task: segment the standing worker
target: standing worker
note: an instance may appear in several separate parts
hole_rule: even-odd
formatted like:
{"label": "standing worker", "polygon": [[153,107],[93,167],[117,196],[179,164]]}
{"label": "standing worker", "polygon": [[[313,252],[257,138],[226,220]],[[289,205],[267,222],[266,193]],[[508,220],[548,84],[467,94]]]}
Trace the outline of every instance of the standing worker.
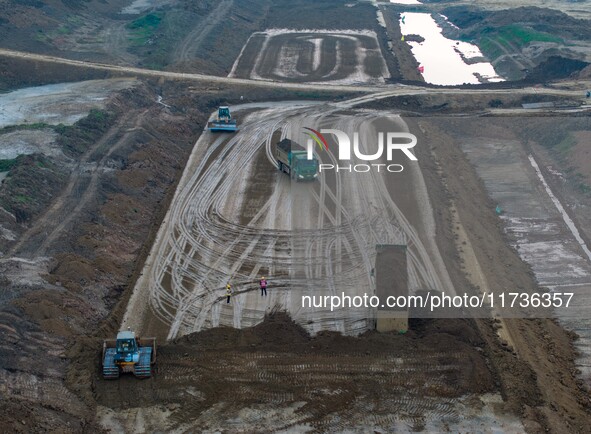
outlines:
{"label": "standing worker", "polygon": [[232,289],[230,283],[228,282],[226,286],[226,291],[227,303],[231,303],[230,302],[232,294]]}
{"label": "standing worker", "polygon": [[264,276],[263,276],[260,281],[261,296],[267,296],[267,281],[266,281]]}

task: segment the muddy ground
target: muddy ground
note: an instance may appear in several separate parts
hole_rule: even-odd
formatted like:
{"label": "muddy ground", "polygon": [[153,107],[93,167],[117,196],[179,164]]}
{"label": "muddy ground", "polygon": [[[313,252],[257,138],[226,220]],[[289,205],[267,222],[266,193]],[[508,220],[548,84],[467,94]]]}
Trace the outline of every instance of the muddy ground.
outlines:
{"label": "muddy ground", "polygon": [[[578,376],[571,334],[551,320],[447,320],[411,322],[411,331],[403,336],[369,334],[355,339],[328,333],[311,339],[280,312],[252,330],[214,329],[162,345],[155,378],[146,381],[124,378],[117,382],[105,382],[99,376],[99,354],[102,338],[112,338],[119,326],[131,289],[168,205],[186,159],[208,115],[219,103],[252,100],[320,97],[315,93],[290,93],[187,87],[179,83],[151,82],[112,97],[108,107],[114,121],[86,148],[71,156],[92,163],[92,170],[77,172],[38,155],[25,158],[18,166],[38,182],[19,186],[37,194],[34,207],[26,207],[25,214],[2,210],[0,216],[16,236],[3,239],[3,250],[21,259],[0,261],[0,395],[0,416],[3,432],[99,432],[106,426],[119,428],[117,415],[162,426],[183,428],[186,419],[195,417],[199,429],[217,428],[216,421],[227,420],[227,430],[237,430],[232,418],[241,407],[248,410],[238,416],[264,431],[281,418],[272,406],[294,414],[290,420],[317,430],[341,430],[348,427],[393,424],[392,411],[404,410],[408,429],[428,429],[421,414],[409,410],[414,402],[397,402],[396,387],[410,386],[409,398],[431,397],[430,416],[444,418],[454,414],[450,406],[466,395],[500,392],[505,402],[497,404],[497,411],[520,417],[527,432],[590,432],[589,399]],[[468,291],[476,291],[469,255],[454,240],[467,236],[485,280],[493,289],[512,287],[529,292],[538,290],[531,271],[509,245],[486,189],[455,141],[436,126],[415,117],[431,147],[422,149],[421,160],[427,162],[426,180],[439,230],[437,242],[454,282]],[[75,36],[30,37],[37,25],[50,25],[57,32],[57,21],[45,21],[41,9],[33,5],[24,10],[2,1],[10,23],[0,22],[3,39],[8,47],[126,63],[140,62],[149,67],[168,67],[179,59],[178,68],[226,74],[252,30],[291,24],[290,8],[281,9],[283,2],[250,2],[247,12],[231,7],[231,19],[220,19],[208,36],[191,31],[184,47],[200,42],[203,57],[194,57],[190,49],[177,51],[172,60],[161,56],[177,38],[158,38],[151,53],[148,45],[128,52],[125,33],[117,33],[114,46],[86,50],[67,45]],[[104,72],[12,62],[2,64],[2,89],[45,82],[106,77]],[[404,98],[378,106],[414,112],[472,112],[499,105],[517,107],[522,100],[484,97],[480,98]],[[416,64],[399,46],[399,68],[386,58],[392,76],[416,80]],[[366,28],[369,14],[374,21],[375,9],[358,3],[341,25],[345,28]],[[561,162],[585,177],[584,149],[576,146]],[[320,13],[308,2],[301,2],[302,20],[312,27],[334,16]],[[394,371],[393,362],[403,367],[425,363],[427,375]],[[218,35],[226,34],[236,25],[241,35],[224,48]],[[116,17],[109,31],[118,32],[135,17]],[[564,187],[564,196],[580,194],[574,181]],[[105,15],[114,14],[115,2],[102,2]],[[548,149],[539,151],[550,163],[559,158]],[[77,36],[93,27],[88,23],[71,30]],[[266,23],[262,17],[266,7],[276,11]],[[378,422],[351,416],[377,414]],[[391,41],[399,41],[394,24],[390,24]],[[154,102],[161,95],[170,109]],[[77,11],[74,1],[62,13]],[[375,399],[377,389],[387,400]],[[140,414],[156,414],[156,421]],[[473,407],[484,405],[478,396]],[[191,9],[189,19],[201,13]],[[433,348],[441,351],[430,360]],[[378,40],[385,45],[385,33]]]}
{"label": "muddy ground", "polygon": [[[249,409],[247,419],[264,430],[282,423],[281,415],[293,411],[291,420],[312,428],[337,430],[371,422],[349,418],[349,414],[377,414],[380,425],[390,423],[393,408],[405,411],[407,427],[424,428],[424,416],[445,417],[456,415],[463,395],[499,391],[506,402],[496,404],[498,411],[519,416],[528,432],[588,432],[589,402],[577,377],[571,335],[551,320],[506,320],[501,324],[493,320],[411,322],[411,330],[406,336],[369,334],[355,339],[328,333],[311,339],[280,313],[253,330],[215,329],[162,345],[155,378],[146,381],[124,378],[118,382],[105,382],[99,375],[100,340],[112,337],[117,330],[144,255],[163,216],[186,158],[205,117],[219,102],[196,89],[187,92],[177,84],[154,83],[114,97],[109,107],[118,117],[101,139],[105,145],[81,156],[111,168],[100,175],[92,188],[92,177],[81,177],[74,195],[65,194],[53,218],[45,222],[36,213],[20,229],[31,236],[17,249],[28,261],[3,261],[2,337],[2,391],[12,399],[0,402],[0,411],[8,431],[55,430],[62,432],[97,432],[104,426],[118,427],[139,411],[162,416],[159,420],[143,418],[158,427],[182,427],[189,412],[198,428],[215,428],[215,421],[243,407]],[[489,286],[536,290],[531,271],[508,245],[503,230],[485,189],[456,143],[433,125],[418,118],[408,119],[419,122],[432,148],[421,148],[427,183],[439,230],[437,242],[455,283],[468,291],[475,289],[462,265],[462,253],[454,241],[457,231],[450,201],[454,204]],[[401,380],[387,361],[394,357],[402,367],[420,364],[431,348],[440,348],[444,372],[436,377],[410,376],[411,390],[407,396],[426,396],[433,398],[423,416],[406,401],[400,402],[390,387]],[[36,228],[65,221],[64,228],[51,226],[56,234],[44,248],[42,257],[37,256]],[[489,96],[478,99],[460,99],[449,104],[455,110],[479,109],[489,104]],[[375,402],[370,409],[358,403],[372,400],[376,389],[391,397],[387,407]],[[441,104],[438,100],[413,101],[413,109]],[[265,408],[279,402],[282,410],[262,418]],[[161,93],[172,109],[153,103]],[[319,389],[318,384],[330,378],[330,387]],[[80,209],[75,208],[81,197],[89,197]],[[48,355],[41,361],[38,357],[40,347]],[[501,326],[506,338],[498,337]],[[181,393],[180,385],[191,384]],[[314,363],[306,362],[312,352]]]}
{"label": "muddy ground", "polygon": [[[521,413],[526,430],[534,432],[547,429],[553,432],[589,432],[589,418],[590,402],[581,380],[577,378],[577,371],[574,360],[576,356],[572,341],[574,333],[566,331],[553,319],[505,319],[499,324],[486,320],[477,320],[478,328],[487,342],[492,353],[491,360],[500,378],[501,386],[508,408]],[[490,290],[501,293],[504,288],[516,288],[520,291],[537,292],[537,284],[528,265],[521,261],[517,252],[508,245],[501,221],[494,211],[495,206],[489,197],[485,187],[457,144],[441,130],[426,122],[420,122],[431,145],[431,150],[442,174],[443,184],[430,183],[430,195],[444,197],[449,206],[442,206],[437,213],[438,227],[443,229],[438,235],[438,242],[445,253],[446,265],[457,281],[469,276],[472,270],[467,269],[466,257],[462,255],[463,246],[452,247],[449,241],[459,237],[459,232],[464,230],[470,240],[473,251]],[[506,338],[499,339],[499,326]],[[465,280],[467,285],[475,285],[469,280]],[[449,208],[450,200],[455,208]],[[434,176],[437,170],[429,172]]]}
{"label": "muddy ground", "polygon": [[[470,321],[416,321],[412,331],[405,335],[369,333],[356,339],[328,332],[312,338],[285,314],[278,312],[269,315],[263,323],[250,329],[240,330],[222,327],[187,336],[160,347],[157,375],[149,381],[139,382],[127,377],[118,382],[106,382],[95,374],[93,382],[94,395],[104,414],[108,408],[120,412],[152,407],[172,409],[168,429],[188,425],[196,429],[221,429],[233,431],[231,420],[244,417],[244,411],[252,411],[247,430],[276,429],[307,425],[317,431],[339,430],[371,423],[370,418],[387,417],[397,411],[407,415],[402,418],[417,429],[430,418],[437,415],[453,419],[455,412],[452,408],[457,399],[467,394],[481,394],[495,390],[494,380],[481,347],[482,343]],[[361,415],[354,409],[361,403],[368,407],[375,406],[371,414]],[[285,410],[298,403],[302,403],[292,416]],[[414,401],[414,406],[407,405],[403,399]],[[151,418],[144,414],[148,427]],[[275,419],[265,412],[277,413]]]}
{"label": "muddy ground", "polygon": [[[118,429],[146,426],[186,429],[210,429],[221,426],[230,431],[237,429],[234,423],[247,423],[254,429],[301,428],[305,426],[318,430],[341,430],[372,423],[364,418],[360,401],[370,402],[377,389],[390,406],[373,405],[371,411],[380,426],[391,417],[391,408],[397,408],[412,429],[423,430],[429,417],[449,417],[453,410],[425,404],[421,399],[434,396],[450,405],[464,393],[500,392],[505,402],[497,409],[505,414],[519,416],[527,432],[588,432],[589,402],[574,362],[576,354],[572,344],[573,335],[550,319],[461,320],[411,321],[411,331],[405,335],[381,335],[369,333],[358,338],[347,338],[330,332],[311,338],[281,313],[252,329],[240,330],[217,328],[181,338],[162,347],[156,377],[143,383],[128,377],[117,383],[103,381],[99,374],[96,347],[98,340],[88,341],[74,360],[75,384],[86,376],[94,379],[92,390],[84,389],[86,399],[98,402],[102,424]],[[423,134],[418,140],[431,145],[420,149],[419,157],[425,166],[425,175],[439,230],[437,240],[454,283],[459,291],[476,291],[467,257],[454,241],[460,232],[467,235],[480,268],[490,290],[501,291],[505,288],[517,288],[521,291],[534,292],[538,289],[530,269],[508,245],[502,224],[483,184],[455,141],[427,120],[414,118]],[[437,364],[447,366],[437,381],[425,372],[420,377],[406,376],[404,396],[415,399],[420,412],[396,400],[397,374],[383,363],[384,358],[397,357],[402,368],[416,364],[427,347],[443,351]],[[470,358],[470,369],[450,363],[451,353]],[[476,372],[484,382],[473,380]]]}
{"label": "muddy ground", "polygon": [[[12,252],[2,260],[2,296],[0,312],[2,327],[2,388],[4,396],[11,396],[11,401],[1,400],[3,430],[16,431],[42,430],[79,431],[85,426],[93,426],[94,410],[63,386],[68,373],[67,349],[83,336],[94,333],[120,298],[136,267],[136,262],[160,217],[158,212],[164,205],[204,118],[196,108],[184,114],[172,113],[154,102],[157,95],[148,87],[141,87],[113,96],[106,108],[116,119],[108,130],[96,137],[92,146],[74,158],[88,161],[90,170],[55,161],[48,163],[42,153],[28,156],[43,164],[33,165],[39,172],[29,170],[21,176],[15,172],[12,177],[14,186],[29,197],[26,217],[16,224],[9,210],[2,213],[2,225],[10,227],[15,237],[2,238],[3,250]],[[59,174],[59,182],[55,182],[49,174]],[[39,350],[45,353],[43,360],[39,360]],[[35,206],[51,203],[50,208]],[[25,162],[18,167],[27,168]]]}
{"label": "muddy ground", "polygon": [[250,0],[216,2],[211,0],[197,2],[186,0],[175,1],[145,2],[146,7],[133,9],[133,13],[121,13],[130,1],[55,2],[46,0],[25,3],[5,0],[0,5],[0,39],[4,48],[58,55],[69,58],[97,61],[115,64],[141,66],[148,68],[227,75],[251,33],[271,28],[320,29],[369,29],[378,32],[383,50],[385,36],[375,20],[375,7],[369,3],[357,3],[347,7],[337,0],[331,0],[320,3],[309,0],[290,1]]}

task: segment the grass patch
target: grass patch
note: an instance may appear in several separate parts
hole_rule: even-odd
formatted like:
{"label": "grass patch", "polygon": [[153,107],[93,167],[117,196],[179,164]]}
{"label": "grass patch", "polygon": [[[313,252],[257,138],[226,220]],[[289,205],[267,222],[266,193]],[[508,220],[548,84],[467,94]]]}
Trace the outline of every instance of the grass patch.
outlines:
{"label": "grass patch", "polygon": [[13,125],[7,126],[0,129],[0,134],[7,133],[19,130],[38,130],[48,128],[55,128],[51,125],[43,122],[39,122],[37,123],[25,124]]}
{"label": "grass patch", "polygon": [[534,30],[526,27],[515,24],[507,26],[500,27],[498,32],[500,36],[506,39],[512,43],[514,43],[521,47],[532,42],[546,42],[565,43],[561,38],[551,34]]}
{"label": "grass patch", "polygon": [[39,42],[46,43],[50,43],[51,41],[51,40],[46,34],[41,31],[43,30],[40,30],[34,34],[34,39]]}
{"label": "grass patch", "polygon": [[504,54],[502,47],[508,52],[512,53],[532,42],[551,42],[564,44],[564,40],[554,35],[547,33],[534,30],[530,28],[515,24],[504,26],[497,28],[487,27],[480,32],[480,36],[477,43],[482,52],[491,60],[496,59]]}
{"label": "grass patch", "polygon": [[584,194],[587,195],[591,195],[591,186],[588,185],[584,183],[580,183],[578,186],[579,191]]}
{"label": "grass patch", "polygon": [[1,159],[0,162],[0,172],[6,172],[13,168],[14,167],[16,163],[16,159]]}
{"label": "grass patch", "polygon": [[14,198],[15,202],[19,203],[24,204],[31,202],[33,199],[33,198],[27,195],[22,195],[22,194],[20,195],[16,195]]}
{"label": "grass patch", "polygon": [[78,27],[84,24],[84,22],[83,18],[77,15],[69,15],[66,20],[70,25]]}
{"label": "grass patch", "polygon": [[483,37],[480,41],[478,45],[482,52],[490,59],[495,59],[501,56],[503,52],[494,42],[490,37]]}
{"label": "grass patch", "polygon": [[164,16],[164,12],[153,12],[137,19],[128,24],[127,27],[130,31],[130,36],[129,40],[132,46],[138,46],[145,45],[153,37],[161,22]]}
{"label": "grass patch", "polygon": [[72,30],[69,26],[65,25],[61,25],[61,26],[56,29],[58,30],[56,30],[59,35],[64,35],[69,34],[73,31]]}
{"label": "grass patch", "polygon": [[577,140],[570,132],[566,132],[566,136],[559,142],[554,146],[553,145],[553,150],[562,155],[562,156],[566,156],[571,149],[577,144]]}

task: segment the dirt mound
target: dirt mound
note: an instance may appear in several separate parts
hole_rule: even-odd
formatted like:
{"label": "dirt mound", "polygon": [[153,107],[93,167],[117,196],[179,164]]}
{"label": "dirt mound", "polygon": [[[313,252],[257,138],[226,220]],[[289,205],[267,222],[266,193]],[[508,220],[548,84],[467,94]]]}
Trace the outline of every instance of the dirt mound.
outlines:
{"label": "dirt mound", "polygon": [[537,67],[527,74],[526,81],[537,82],[567,78],[573,76],[574,74],[587,68],[590,64],[586,62],[560,56],[551,56],[545,61],[539,64]]}
{"label": "dirt mound", "polygon": [[[401,334],[369,332],[359,337],[344,336],[335,332],[323,332],[312,338],[285,313],[276,311],[257,326],[242,330],[220,327],[189,335],[159,346],[156,373],[150,380],[141,381],[127,375],[114,382],[102,379],[96,365],[86,374],[94,377],[94,397],[99,405],[114,410],[114,414],[132,414],[148,407],[168,414],[167,430],[183,424],[196,429],[214,429],[223,425],[218,417],[239,418],[258,408],[273,409],[276,414],[275,422],[280,423],[283,417],[290,417],[286,423],[306,422],[321,431],[341,430],[358,423],[363,414],[361,404],[370,406],[366,417],[378,418],[393,412],[410,423],[437,416],[439,405],[453,413],[453,401],[469,395],[496,391],[495,380],[483,351],[479,346],[483,343],[471,321],[460,320],[423,320],[416,331]],[[93,353],[97,361],[99,343],[87,348],[86,361]],[[255,428],[260,421],[251,420],[248,426]],[[340,420],[340,428],[334,428],[334,419]],[[291,408],[300,408],[290,416]]]}
{"label": "dirt mound", "polygon": [[306,345],[311,339],[304,329],[297,324],[284,312],[276,312],[266,316],[265,321],[252,328],[242,330],[226,327],[216,328],[184,336],[175,341],[173,345],[189,345],[204,349],[218,350],[231,349],[238,349],[249,350],[255,346],[259,349],[276,350],[294,345]]}
{"label": "dirt mound", "polygon": [[91,262],[87,259],[75,254],[60,254],[55,257],[56,265],[50,272],[49,280],[53,283],[59,284],[71,290],[79,291],[83,287],[87,285],[92,281],[96,279],[96,272]]}

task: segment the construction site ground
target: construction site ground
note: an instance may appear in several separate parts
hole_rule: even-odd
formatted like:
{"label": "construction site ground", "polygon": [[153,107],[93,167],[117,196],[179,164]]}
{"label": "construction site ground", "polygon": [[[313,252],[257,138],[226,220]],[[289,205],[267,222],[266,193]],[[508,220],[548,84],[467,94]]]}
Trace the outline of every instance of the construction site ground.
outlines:
{"label": "construction site ground", "polygon": [[[120,248],[125,233],[147,239],[150,218],[161,219],[148,211],[135,212],[140,203],[130,202],[133,189],[103,203],[105,219],[99,233],[95,224],[77,226],[83,232],[65,231],[45,251],[58,253],[49,267],[32,254],[30,262],[2,261],[11,287],[33,285],[38,290],[16,293],[4,312],[6,341],[21,345],[27,341],[32,355],[42,344],[51,356],[42,363],[4,376],[4,387],[21,403],[18,407],[5,400],[2,413],[12,430],[26,430],[26,423],[48,428],[71,426],[72,432],[80,429],[147,430],[169,430],[214,429],[222,418],[228,431],[236,431],[245,423],[252,429],[363,429],[372,424],[377,429],[474,431],[480,426],[510,430],[585,429],[588,401],[577,378],[572,336],[551,320],[506,320],[501,324],[491,320],[433,320],[411,321],[411,330],[405,335],[379,335],[372,331],[354,339],[326,331],[312,338],[283,313],[272,311],[265,322],[253,329],[236,330],[222,326],[160,344],[155,378],[142,381],[127,376],[114,383],[100,377],[100,338],[111,337],[122,320],[132,287],[134,263],[145,255],[150,244],[129,239],[127,253]],[[438,229],[437,242],[454,286],[470,288],[455,239],[455,211],[464,225],[462,232],[469,237],[482,274],[490,286],[534,289],[536,285],[529,269],[508,244],[501,224],[485,189],[465,155],[428,121],[417,130],[412,117],[405,118],[413,130],[436,137],[424,142],[434,146],[417,148]],[[76,256],[60,254],[60,245],[92,239],[92,253],[100,245],[120,246],[105,256],[127,267],[95,268],[102,259],[83,252]],[[188,96],[167,86],[165,104],[175,107]],[[157,102],[157,95],[147,90],[142,109],[170,111]],[[143,164],[114,171],[118,180],[135,180],[125,170],[140,170],[149,160],[142,157]],[[94,301],[99,287],[124,292],[106,294],[100,305]],[[138,229],[128,233],[129,222],[120,218],[138,214],[147,220],[133,219]],[[391,398],[374,403],[369,399],[376,388]],[[22,237],[21,255],[39,244]],[[5,358],[13,370],[26,354]],[[34,319],[34,323],[14,321],[19,311]],[[485,105],[489,95],[470,101],[470,107]],[[22,282],[23,271],[28,276],[38,276],[36,281]],[[94,334],[90,325],[99,319],[102,326]],[[29,233],[49,222],[40,219]],[[167,210],[155,203],[151,209]],[[46,278],[58,286],[47,287]],[[274,408],[270,416],[266,411],[271,404]],[[166,200],[162,189],[158,200]],[[440,173],[448,173],[442,183]],[[429,107],[429,96],[422,103]]]}
{"label": "construction site ground", "polygon": [[[303,13],[296,21],[283,2],[251,0],[243,2],[130,1],[124,14],[120,2],[107,1],[91,7],[105,16],[98,38],[93,36],[101,20],[85,10],[58,9],[64,18],[71,13],[69,28],[58,31],[60,19],[47,21],[41,7],[0,3],[9,23],[0,23],[5,48],[24,50],[1,54],[3,91],[55,82],[56,87],[26,88],[0,96],[13,110],[0,114],[1,160],[8,161],[0,191],[0,432],[469,432],[588,433],[590,426],[588,319],[563,311],[550,318],[498,318],[410,319],[408,333],[376,333],[371,326],[374,317],[298,311],[289,294],[290,284],[306,287],[324,274],[314,263],[342,241],[328,232],[355,215],[360,226],[341,231],[343,247],[357,234],[396,238],[365,208],[364,199],[395,217],[406,216],[420,232],[411,252],[426,271],[416,281],[428,284],[435,276],[459,293],[540,292],[540,272],[578,266],[567,286],[589,291],[589,266],[528,158],[536,160],[545,181],[564,206],[588,246],[591,232],[587,143],[589,136],[585,73],[543,88],[517,83],[514,88],[441,89],[419,86],[415,60],[405,44],[394,45],[392,57],[386,43],[400,41],[396,9],[384,14],[385,28],[376,19],[376,6],[368,2],[344,7],[341,22],[330,13],[335,4],[300,0],[292,3]],[[361,182],[366,194],[351,193],[358,185],[328,174],[323,183],[296,184],[274,169],[268,150],[275,139],[302,126],[362,128],[368,133],[405,128],[417,135],[418,165],[399,178],[382,177]],[[319,86],[310,65],[332,69],[329,59],[309,57],[323,35],[309,30],[370,31],[384,58],[369,65],[373,72],[360,77],[370,86],[351,85],[353,66]],[[101,344],[129,323],[140,333],[158,336],[158,356],[153,377],[144,381],[126,375],[114,382],[101,378]],[[242,75],[246,79],[260,64],[266,75],[250,83],[231,76],[232,66],[260,31],[296,28],[308,30],[292,34],[283,44],[304,48],[299,78],[281,77],[275,65],[253,62]],[[233,136],[203,133],[207,120],[222,102],[242,108],[235,113],[244,130]],[[128,24],[151,13],[165,26],[154,33],[154,44],[133,44]],[[544,223],[564,255],[558,262],[549,261],[550,250],[531,250],[531,244],[545,242]],[[240,277],[231,307],[223,304],[223,284],[228,270]],[[276,265],[289,266],[288,242],[299,248],[293,281]],[[561,129],[568,121],[570,134],[546,144],[541,133]],[[526,111],[521,103],[556,101],[557,109]],[[259,296],[255,280],[264,272],[270,282],[268,300]],[[366,282],[353,266],[348,291],[362,291]],[[533,228],[516,225],[530,210],[541,211]],[[310,230],[325,231],[326,238],[318,243],[298,234]],[[235,24],[235,39],[222,48],[222,35]],[[351,242],[344,264],[360,259]],[[378,64],[385,83],[368,81]],[[386,86],[388,81],[413,80],[417,86]],[[556,285],[560,275],[547,273],[544,286]],[[171,261],[164,253],[174,252],[179,262]],[[44,30],[31,39],[30,28]],[[293,209],[281,211],[285,199]],[[561,114],[560,103],[573,112]],[[269,244],[274,237],[287,245]]]}

